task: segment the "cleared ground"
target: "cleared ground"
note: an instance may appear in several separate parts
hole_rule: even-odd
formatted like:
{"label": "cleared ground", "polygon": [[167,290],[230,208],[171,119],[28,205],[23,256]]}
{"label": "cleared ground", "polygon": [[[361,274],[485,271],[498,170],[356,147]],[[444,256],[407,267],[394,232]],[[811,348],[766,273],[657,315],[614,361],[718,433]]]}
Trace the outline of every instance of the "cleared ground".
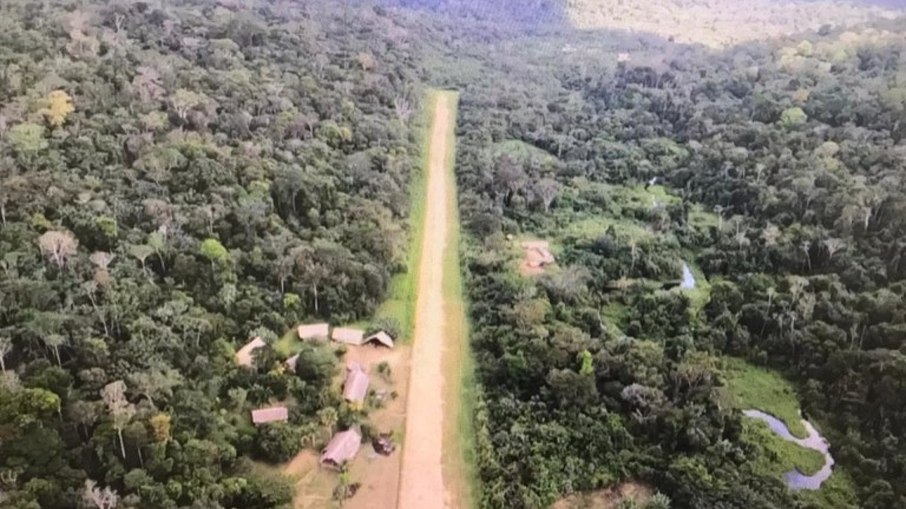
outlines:
{"label": "cleared ground", "polygon": [[[388,395],[382,408],[369,410],[368,421],[379,432],[390,432],[397,438],[401,438],[405,422],[405,396],[408,382],[410,349],[409,345],[398,345],[392,350],[368,346],[360,347],[349,347],[342,362],[356,362],[368,367],[371,378],[371,389]],[[399,451],[387,457],[376,454],[369,443],[363,443],[358,455],[348,466],[351,482],[361,484],[356,496],[344,502],[343,509],[393,508],[397,503],[401,458]],[[338,482],[338,476],[335,471],[318,467],[318,452],[306,448],[282,468],[283,473],[294,479],[296,490],[293,509],[321,509],[339,507],[339,503],[330,497]],[[377,372],[377,365],[386,361],[390,368],[390,376],[384,376]],[[337,376],[336,385],[340,385],[343,377],[342,373]],[[390,393],[394,391],[399,395],[395,398],[389,398]]]}
{"label": "cleared ground", "polygon": [[458,358],[460,336],[449,337],[447,325],[457,317],[446,316],[450,307],[444,287],[445,279],[451,276],[444,271],[447,250],[459,249],[451,240],[455,237],[455,205],[452,200],[455,190],[449,177],[455,121],[456,95],[452,93],[439,93],[436,97],[436,108],[432,126],[428,166],[427,205],[418,281],[418,288],[407,407],[407,418],[403,446],[401,476],[398,508],[410,509],[457,507],[460,488],[452,485],[444,471],[444,438],[448,426],[456,426],[457,420],[450,407],[458,407],[458,402],[450,400],[449,384],[459,384],[459,379],[445,380],[445,373],[450,373],[444,357]]}

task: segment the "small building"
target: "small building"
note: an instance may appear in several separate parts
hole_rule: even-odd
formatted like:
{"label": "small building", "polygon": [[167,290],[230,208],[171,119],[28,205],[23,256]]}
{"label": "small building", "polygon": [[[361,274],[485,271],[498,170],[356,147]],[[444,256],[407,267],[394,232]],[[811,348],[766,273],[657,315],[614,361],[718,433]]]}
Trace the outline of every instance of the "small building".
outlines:
{"label": "small building", "polygon": [[382,345],[389,348],[393,348],[394,342],[390,335],[384,331],[380,331],[364,339],[363,344],[369,344]]}
{"label": "small building", "polygon": [[347,374],[343,388],[343,395],[345,400],[351,403],[359,405],[363,404],[369,388],[370,378],[361,365],[357,363],[351,363],[347,368]]}
{"label": "small building", "polygon": [[337,433],[333,436],[323,451],[320,457],[320,464],[327,467],[339,469],[346,463],[354,458],[358,451],[361,445],[362,436],[360,431],[355,428]]}
{"label": "small building", "polygon": [[288,371],[295,373],[297,363],[299,358],[299,354],[295,354],[289,358],[284,363]]}
{"label": "small building", "polygon": [[329,337],[329,325],[326,323],[317,323],[315,324],[299,325],[297,328],[297,334],[300,340],[327,340]]}
{"label": "small building", "polygon": [[236,363],[241,366],[252,367],[253,363],[253,351],[268,345],[259,337],[256,337],[242,347],[236,352],[235,357]]}
{"label": "small building", "polygon": [[627,52],[619,52],[617,58],[617,62],[622,63],[629,62],[631,59],[630,54]]}
{"label": "small building", "polygon": [[332,330],[332,339],[337,342],[358,346],[362,346],[364,339],[364,331],[359,329],[337,327]]}
{"label": "small building", "polygon": [[256,425],[265,424],[275,422],[284,422],[288,420],[288,409],[284,406],[275,406],[277,407],[272,407],[253,410],[251,411],[252,422]]}

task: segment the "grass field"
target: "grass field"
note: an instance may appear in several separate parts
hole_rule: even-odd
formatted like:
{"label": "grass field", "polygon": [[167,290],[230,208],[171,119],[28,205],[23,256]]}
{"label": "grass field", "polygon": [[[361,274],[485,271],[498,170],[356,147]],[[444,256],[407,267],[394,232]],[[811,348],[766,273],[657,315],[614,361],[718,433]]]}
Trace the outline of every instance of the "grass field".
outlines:
{"label": "grass field", "polygon": [[808,435],[801,421],[799,412],[800,408],[793,386],[778,373],[755,366],[741,359],[733,358],[725,358],[726,367],[727,395],[734,406],[741,409],[757,409],[775,416],[786,424],[792,434],[797,437],[804,438]]}
{"label": "grass field", "polygon": [[448,143],[451,148],[448,155],[447,169],[448,188],[454,190],[448,197],[447,209],[450,226],[447,249],[443,261],[443,287],[446,320],[444,336],[456,344],[445,353],[445,378],[453,383],[445,383],[445,398],[452,416],[444,430],[444,450],[453,454],[445,454],[444,464],[445,474],[456,488],[457,506],[461,509],[471,509],[477,506],[479,488],[473,437],[472,416],[474,412],[475,390],[474,367],[469,345],[469,326],[466,312],[467,306],[461,271],[460,251],[461,242],[454,167],[455,167],[455,128],[451,133]]}

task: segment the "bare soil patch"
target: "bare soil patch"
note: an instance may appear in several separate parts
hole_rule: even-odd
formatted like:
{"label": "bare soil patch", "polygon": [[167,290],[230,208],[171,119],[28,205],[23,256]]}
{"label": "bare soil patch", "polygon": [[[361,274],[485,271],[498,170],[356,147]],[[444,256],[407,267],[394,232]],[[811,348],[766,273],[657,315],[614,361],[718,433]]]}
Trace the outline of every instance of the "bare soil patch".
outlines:
{"label": "bare soil patch", "polygon": [[[399,344],[393,349],[371,346],[347,347],[347,353],[341,358],[344,364],[356,362],[364,366],[371,378],[370,390],[386,394],[382,408],[369,410],[367,421],[377,432],[391,432],[397,441],[403,436],[405,421],[405,397],[409,380],[409,362],[411,347]],[[344,509],[393,508],[398,504],[401,457],[399,450],[388,456],[381,456],[374,452],[370,442],[364,442],[356,457],[348,467],[351,482],[361,484],[357,493],[343,505]],[[339,507],[338,502],[332,499],[333,489],[338,485],[338,475],[336,471],[319,467],[319,451],[305,449],[283,467],[283,472],[295,480],[296,490],[293,509],[321,509]],[[386,378],[378,372],[378,364],[386,361],[390,368],[390,376]],[[394,391],[399,395],[394,399],[389,396]],[[337,384],[342,383],[343,376],[339,375]]]}
{"label": "bare soil patch", "polygon": [[523,252],[523,257],[520,262],[519,269],[520,273],[525,276],[538,275],[544,273],[545,267],[554,263],[555,261],[550,251],[549,242],[541,240],[527,240],[521,242],[520,246]]}
{"label": "bare soil patch", "polygon": [[443,443],[446,408],[444,393],[443,357],[447,339],[444,328],[446,321],[443,286],[445,250],[456,246],[448,246],[450,235],[448,199],[453,191],[448,184],[446,163],[450,154],[454,113],[454,98],[447,94],[441,94],[437,100],[430,142],[425,226],[419,272],[410,381],[407,403],[406,431],[403,443],[399,509],[439,509],[453,505],[451,492],[445,484],[443,473]]}

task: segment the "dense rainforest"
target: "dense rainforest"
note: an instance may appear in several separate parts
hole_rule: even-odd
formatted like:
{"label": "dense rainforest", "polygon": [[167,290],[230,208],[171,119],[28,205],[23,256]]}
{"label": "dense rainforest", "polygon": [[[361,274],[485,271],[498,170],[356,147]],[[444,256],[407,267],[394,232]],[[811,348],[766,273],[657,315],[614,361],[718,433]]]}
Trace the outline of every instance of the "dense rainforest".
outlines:
{"label": "dense rainforest", "polygon": [[[484,508],[546,507],[562,495],[631,480],[650,482],[682,508],[906,507],[906,295],[903,236],[906,199],[906,51],[902,20],[877,28],[832,29],[719,52],[678,45],[663,39],[596,33],[571,39],[506,37],[470,53],[485,65],[446,78],[462,89],[457,166],[462,217],[469,236],[465,268],[472,308],[472,342],[482,395],[476,411],[477,451]],[[795,494],[758,461],[765,449],[746,435],[743,415],[729,401],[726,368],[731,357],[780,371],[794,381],[805,414],[821,424],[838,463],[832,480],[848,476],[848,487]],[[532,278],[518,274],[519,240],[532,237],[550,240],[560,265]],[[685,261],[698,280],[694,290],[677,289]]]}
{"label": "dense rainforest", "polygon": [[[332,383],[341,361],[326,347],[305,346],[294,373],[283,368],[277,339],[297,323],[313,320],[367,321],[386,296],[391,277],[405,269],[410,183],[421,159],[419,109],[426,85],[459,90],[456,164],[476,387],[474,452],[482,508],[544,508],[563,496],[633,482],[662,492],[645,506],[654,509],[885,509],[906,507],[906,47],[903,19],[849,28],[833,27],[717,51],[651,34],[569,30],[559,2],[382,1],[177,0],[173,1],[7,0],[0,7],[0,508],[289,508],[291,484],[262,465],[284,461],[331,429],[357,423]],[[820,427],[836,460],[833,475],[822,490],[794,492],[783,484],[783,455],[751,429],[732,372],[741,365],[783,374],[795,389],[792,405]],[[521,274],[521,240],[548,240],[558,262],[538,275]],[[247,411],[276,400],[293,400],[288,423],[255,428]],[[235,366],[234,352],[256,335],[271,346],[257,352],[252,370]]]}
{"label": "dense rainforest", "polygon": [[[252,371],[235,366],[232,353],[255,335],[270,343],[300,321],[318,318],[339,321],[369,318],[405,257],[409,178],[419,163],[418,137],[413,130],[423,77],[412,33],[381,9],[335,10],[330,2],[82,1],[0,2],[0,367],[0,506],[13,508],[211,507],[269,508],[287,506],[293,492],[278,475],[261,475],[249,460],[288,460],[314,433],[355,417],[335,411],[341,398],[330,383],[339,363],[322,348],[305,349],[295,373],[279,369],[283,359],[269,349],[259,350]],[[247,411],[276,398],[295,400],[288,424],[253,428]]]}

